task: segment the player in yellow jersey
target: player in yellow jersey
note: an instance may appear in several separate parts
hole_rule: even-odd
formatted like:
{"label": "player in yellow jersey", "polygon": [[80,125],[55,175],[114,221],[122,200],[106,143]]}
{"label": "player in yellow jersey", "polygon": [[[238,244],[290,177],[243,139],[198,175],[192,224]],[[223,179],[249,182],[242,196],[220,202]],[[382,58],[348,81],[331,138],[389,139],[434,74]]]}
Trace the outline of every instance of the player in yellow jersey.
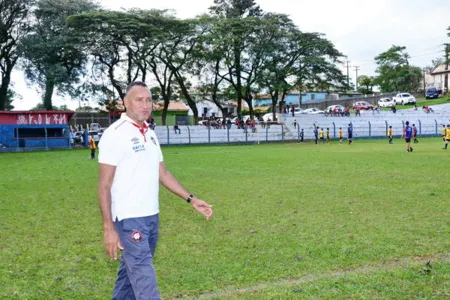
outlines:
{"label": "player in yellow jersey", "polygon": [[325,143],[324,136],[324,131],[322,127],[319,131],[319,138],[322,143]]}
{"label": "player in yellow jersey", "polygon": [[446,138],[445,143],[444,149],[447,150],[448,144],[448,143],[450,140],[450,125],[447,125],[446,135],[445,140]]}
{"label": "player in yellow jersey", "polygon": [[387,134],[387,135],[389,139],[389,144],[393,144],[393,131],[392,126],[389,126],[389,128]]}
{"label": "player in yellow jersey", "polygon": [[441,136],[444,142],[445,142],[446,138],[447,130],[445,126],[446,125],[442,125],[441,134]]}
{"label": "player in yellow jersey", "polygon": [[342,145],[343,135],[342,127],[340,127],[338,133],[339,141],[340,145],[341,143]]}

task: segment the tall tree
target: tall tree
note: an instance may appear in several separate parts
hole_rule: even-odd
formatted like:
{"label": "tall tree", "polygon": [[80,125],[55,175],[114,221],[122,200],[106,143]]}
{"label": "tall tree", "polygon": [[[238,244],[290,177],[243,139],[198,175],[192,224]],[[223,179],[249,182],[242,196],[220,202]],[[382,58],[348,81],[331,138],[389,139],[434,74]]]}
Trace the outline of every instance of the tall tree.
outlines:
{"label": "tall tree", "polygon": [[222,62],[224,59],[224,53],[226,50],[217,39],[216,31],[215,30],[220,18],[212,16],[201,16],[209,19],[204,23],[207,25],[204,31],[203,38],[200,46],[194,49],[193,57],[194,55],[193,73],[198,77],[199,81],[198,91],[200,92],[202,99],[213,102],[222,112],[223,117],[228,117],[228,109],[225,105],[224,97],[225,95],[225,90],[224,71],[222,67]]}
{"label": "tall tree", "polygon": [[302,33],[286,15],[266,14],[263,19],[267,19],[266,31],[264,35],[269,37],[273,35],[274,39],[267,39],[264,48],[266,52],[263,58],[263,65],[258,75],[259,84],[263,89],[267,89],[271,95],[272,101],[272,110],[275,115],[277,102],[280,98],[280,111],[284,101],[285,97],[288,91],[295,85],[300,92],[299,101],[301,103],[301,90],[308,88],[328,90],[336,86],[336,82],[341,82],[342,74],[335,65],[343,55],[335,49],[334,45],[320,34],[316,33]]}
{"label": "tall tree", "polygon": [[427,72],[431,72],[438,66],[444,63],[445,61],[446,60],[442,57],[437,57],[433,59],[432,58],[431,64],[424,68],[424,71]]}
{"label": "tall tree", "polygon": [[187,75],[191,73],[192,67],[195,61],[194,58],[195,49],[200,46],[203,34],[207,29],[208,18],[201,17],[196,19],[177,20],[171,26],[166,28],[166,35],[159,46],[159,50],[156,53],[157,58],[167,66],[168,66],[173,75],[173,77],[180,89],[183,96],[193,113],[195,121],[196,123],[198,120],[198,111],[194,97],[191,94],[191,84],[188,79]]}
{"label": "tall tree", "polygon": [[73,83],[77,83],[83,71],[87,58],[85,53],[80,50],[74,41],[71,31],[66,24],[66,18],[71,15],[92,11],[98,8],[96,4],[90,0],[81,0],[77,1],[63,0],[40,0],[34,13],[35,23],[32,29],[32,33],[25,38],[23,42],[24,60],[24,68],[27,79],[33,83],[42,87],[44,91],[43,100],[44,107],[48,110],[52,110],[52,97],[56,88],[61,94],[65,94],[71,90]]}
{"label": "tall tree", "polygon": [[222,18],[226,18],[230,19],[235,18],[241,18],[249,16],[261,16],[262,12],[261,8],[256,3],[254,0],[214,0],[214,5],[209,8],[211,13]]}
{"label": "tall tree", "polygon": [[[226,69],[228,72],[227,80],[234,86],[238,97],[237,102],[238,102],[237,113],[240,118],[242,108],[241,100],[245,99],[245,89],[254,78],[252,75],[246,85],[243,81],[245,67],[243,63],[245,52],[252,44],[251,37],[255,28],[252,23],[258,18],[263,15],[262,11],[254,0],[214,0],[214,6],[210,7],[210,12],[214,15],[219,17],[224,20],[217,25],[217,37],[229,49],[224,53],[228,56],[225,57]],[[256,64],[252,64],[251,72],[255,71]],[[247,87],[247,96],[251,94]],[[250,103],[250,109],[252,112],[251,101]],[[249,97],[247,97],[246,101],[250,101]]]}
{"label": "tall tree", "polygon": [[8,95],[11,79],[11,74],[20,56],[20,52],[18,46],[23,38],[29,31],[29,20],[30,12],[34,4],[34,0],[0,0],[0,70],[1,74],[0,91],[0,110],[5,110],[11,101]]}
{"label": "tall tree", "polygon": [[271,96],[272,104],[273,120],[276,120],[276,107],[280,98],[283,103],[288,90],[292,88],[292,83],[287,82],[294,74],[294,65],[297,60],[301,56],[302,52],[299,46],[301,33],[287,15],[266,14],[263,18],[267,21],[265,24],[266,30],[271,35],[275,35],[273,39],[267,40],[264,48],[266,52],[262,64],[261,71],[257,73],[257,82],[260,88],[267,90]]}
{"label": "tall tree", "polygon": [[357,77],[358,87],[358,91],[365,95],[374,93],[373,92],[373,88],[375,85],[375,81],[373,76],[361,75]]}
{"label": "tall tree", "polygon": [[[92,60],[92,70],[97,78],[105,78],[110,84],[102,84],[96,88],[112,99],[116,95],[122,100],[125,95],[125,89],[128,83],[138,79],[146,82],[149,70],[153,72],[154,66],[150,65],[155,50],[161,39],[162,31],[166,22],[171,22],[173,18],[167,11],[153,10],[149,11],[135,9],[127,11],[103,11],[72,16],[67,19],[70,28],[77,33],[79,44],[84,44],[84,51],[89,54]],[[97,37],[92,40],[92,36]]]}
{"label": "tall tree", "polygon": [[14,90],[10,89],[8,89],[6,100],[5,109],[6,111],[10,111],[14,109],[15,108],[12,104],[12,103],[15,99],[17,96],[16,92]]}
{"label": "tall tree", "polygon": [[416,90],[419,87],[422,76],[420,69],[421,68],[410,66],[408,59],[411,58],[406,51],[406,47],[393,45],[391,48],[375,57],[375,60],[378,66],[376,72],[380,75],[374,80],[380,87],[382,92],[389,92],[412,91]]}

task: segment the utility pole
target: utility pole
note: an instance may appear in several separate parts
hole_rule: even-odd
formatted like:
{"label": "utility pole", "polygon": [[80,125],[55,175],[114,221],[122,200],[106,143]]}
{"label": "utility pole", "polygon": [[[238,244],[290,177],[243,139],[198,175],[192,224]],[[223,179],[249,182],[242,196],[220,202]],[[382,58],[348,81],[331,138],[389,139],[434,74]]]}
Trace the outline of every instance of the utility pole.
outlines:
{"label": "utility pole", "polygon": [[422,69],[423,73],[423,88],[424,94],[426,97],[426,68],[424,68]]}
{"label": "utility pole", "polygon": [[360,67],[358,66],[354,66],[354,69],[356,73],[356,81],[355,79],[356,86],[355,84],[356,88],[356,92],[358,89],[358,72],[360,69]]}
{"label": "utility pole", "polygon": [[[449,59],[450,45],[449,43],[445,43],[445,70],[447,71],[449,68]],[[446,72],[444,82],[444,87],[448,92],[448,75]]]}
{"label": "utility pole", "polygon": [[349,83],[349,72],[350,64],[349,66],[350,61],[347,60],[346,62],[347,74],[347,86],[348,90],[350,86]]}

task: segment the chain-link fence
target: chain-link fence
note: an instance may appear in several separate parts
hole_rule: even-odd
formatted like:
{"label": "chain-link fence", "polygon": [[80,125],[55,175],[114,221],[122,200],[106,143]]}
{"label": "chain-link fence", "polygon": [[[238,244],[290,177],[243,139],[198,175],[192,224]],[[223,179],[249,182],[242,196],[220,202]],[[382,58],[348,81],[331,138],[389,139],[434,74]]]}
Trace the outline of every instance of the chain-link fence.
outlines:
{"label": "chain-link fence", "polygon": [[239,129],[233,124],[231,128],[219,129],[202,126],[179,126],[179,132],[173,126],[157,126],[155,130],[161,145],[168,145],[205,144],[278,142],[315,140],[314,126],[318,126],[325,134],[328,128],[331,140],[338,138],[339,129],[343,130],[343,136],[346,137],[348,125],[352,123],[353,133],[353,138],[381,138],[386,137],[389,126],[392,126],[394,136],[401,136],[406,121],[415,126],[419,136],[440,136],[442,125],[450,124],[449,116],[442,114],[430,114],[424,115],[416,114],[396,114],[384,112],[376,115],[356,117],[342,117],[304,116],[299,118],[285,117],[283,124],[273,124],[269,126],[261,124],[256,125],[255,128],[247,127]]}
{"label": "chain-link fence", "polygon": [[[220,144],[257,143],[300,141],[314,140],[314,125],[324,130],[324,135],[328,127],[331,139],[337,139],[340,127],[342,129],[344,138],[347,136],[347,127],[351,122],[353,129],[353,138],[386,138],[388,127],[392,126],[394,136],[401,136],[406,121],[415,126],[419,136],[440,136],[442,126],[450,123],[450,113],[444,110],[428,113],[421,111],[399,111],[395,113],[384,111],[380,112],[362,111],[361,116],[339,117],[325,117],[323,114],[319,115],[283,116],[282,124],[258,124],[253,128],[249,127],[239,128],[234,124],[228,127],[218,129],[204,126],[179,126],[179,131],[173,126],[157,126],[154,130],[157,135],[161,145]],[[38,139],[23,135],[27,133],[16,130],[15,142],[3,148],[0,144],[0,152],[7,152],[54,149],[60,148],[87,147],[87,132],[84,132],[85,139],[84,144],[70,138],[68,129],[57,129],[43,128],[42,138]]]}

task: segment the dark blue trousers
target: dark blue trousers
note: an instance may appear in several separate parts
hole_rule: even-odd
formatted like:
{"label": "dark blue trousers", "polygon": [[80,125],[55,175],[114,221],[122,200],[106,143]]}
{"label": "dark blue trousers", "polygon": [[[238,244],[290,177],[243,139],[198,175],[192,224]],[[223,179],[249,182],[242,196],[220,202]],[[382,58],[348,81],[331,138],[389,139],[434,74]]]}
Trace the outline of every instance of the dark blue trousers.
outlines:
{"label": "dark blue trousers", "polygon": [[121,255],[121,260],[112,300],[141,300],[160,299],[155,272],[153,265],[153,257],[155,252],[158,239],[159,221],[159,214],[153,216],[125,219],[114,223],[122,245],[124,248]]}

